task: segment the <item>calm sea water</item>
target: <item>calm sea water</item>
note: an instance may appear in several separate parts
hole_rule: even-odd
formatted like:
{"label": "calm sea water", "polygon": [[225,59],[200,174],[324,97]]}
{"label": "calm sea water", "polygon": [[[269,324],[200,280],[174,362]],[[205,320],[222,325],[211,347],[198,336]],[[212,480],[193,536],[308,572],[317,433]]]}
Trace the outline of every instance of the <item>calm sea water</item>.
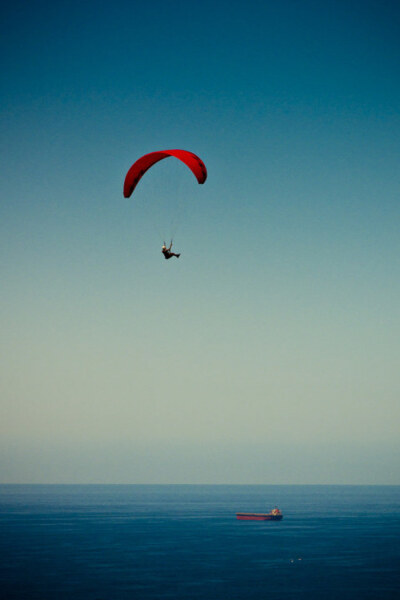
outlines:
{"label": "calm sea water", "polygon": [[[0,596],[7,600],[26,598],[43,600],[80,599],[224,599],[240,600],[277,599],[400,599],[400,488],[389,486],[192,486],[99,485],[25,486],[2,485],[0,491]],[[235,511],[264,511],[279,505],[285,516],[282,522],[245,522],[236,520]]]}

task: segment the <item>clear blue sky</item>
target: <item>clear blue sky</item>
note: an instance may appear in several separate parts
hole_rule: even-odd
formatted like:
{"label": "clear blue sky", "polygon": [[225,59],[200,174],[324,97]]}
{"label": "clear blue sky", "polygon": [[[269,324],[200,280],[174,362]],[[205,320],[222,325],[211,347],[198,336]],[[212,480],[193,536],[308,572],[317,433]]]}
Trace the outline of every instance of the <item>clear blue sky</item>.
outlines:
{"label": "clear blue sky", "polygon": [[[400,7],[396,1],[306,1],[118,2],[15,2],[1,8],[2,83],[1,142],[0,482],[399,483],[400,217]],[[142,153],[165,148],[184,148],[196,152],[208,166],[209,178],[203,187],[176,161],[168,159],[146,174],[131,200],[122,198],[125,171]],[[163,261],[159,247],[177,213],[181,216],[175,240],[180,260]]]}

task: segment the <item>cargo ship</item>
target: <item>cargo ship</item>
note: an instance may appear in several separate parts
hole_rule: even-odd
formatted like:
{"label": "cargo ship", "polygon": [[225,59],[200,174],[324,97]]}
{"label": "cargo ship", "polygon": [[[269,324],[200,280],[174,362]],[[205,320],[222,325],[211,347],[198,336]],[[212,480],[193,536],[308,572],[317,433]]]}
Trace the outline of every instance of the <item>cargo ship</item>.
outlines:
{"label": "cargo ship", "polygon": [[268,513],[236,513],[237,519],[242,520],[257,520],[262,521],[271,520],[278,521],[282,520],[283,516],[281,512],[278,508],[275,508]]}

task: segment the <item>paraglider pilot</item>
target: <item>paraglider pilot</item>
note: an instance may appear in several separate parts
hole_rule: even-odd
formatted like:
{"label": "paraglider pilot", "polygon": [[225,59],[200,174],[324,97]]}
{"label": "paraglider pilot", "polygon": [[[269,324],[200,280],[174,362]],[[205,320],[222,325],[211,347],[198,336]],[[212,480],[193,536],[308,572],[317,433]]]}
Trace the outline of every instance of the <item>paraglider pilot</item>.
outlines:
{"label": "paraglider pilot", "polygon": [[180,257],[180,253],[178,254],[171,252],[172,244],[172,239],[169,248],[166,247],[165,242],[164,243],[162,247],[162,252],[164,256],[164,258],[168,260],[169,259],[174,256],[175,257],[179,258]]}

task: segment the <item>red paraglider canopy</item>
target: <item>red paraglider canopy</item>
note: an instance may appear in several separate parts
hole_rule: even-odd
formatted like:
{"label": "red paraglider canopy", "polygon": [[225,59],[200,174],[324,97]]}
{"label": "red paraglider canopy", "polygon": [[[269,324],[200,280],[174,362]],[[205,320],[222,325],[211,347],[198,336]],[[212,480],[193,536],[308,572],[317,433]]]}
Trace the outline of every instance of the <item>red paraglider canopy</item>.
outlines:
{"label": "red paraglider canopy", "polygon": [[197,179],[199,184],[203,184],[207,177],[207,171],[205,165],[198,156],[191,152],[183,150],[176,149],[170,150],[158,151],[147,154],[138,159],[130,168],[126,176],[124,184],[124,197],[130,197],[139,181],[149,168],[159,161],[168,157],[172,156],[180,160],[189,167]]}

